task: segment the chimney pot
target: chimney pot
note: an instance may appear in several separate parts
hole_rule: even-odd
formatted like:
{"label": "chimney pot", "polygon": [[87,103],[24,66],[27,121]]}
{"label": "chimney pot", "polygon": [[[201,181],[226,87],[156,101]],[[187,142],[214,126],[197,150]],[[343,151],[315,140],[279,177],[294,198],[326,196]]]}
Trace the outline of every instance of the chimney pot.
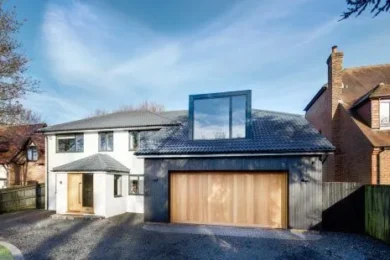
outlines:
{"label": "chimney pot", "polygon": [[337,51],[337,47],[339,46],[335,45],[333,46],[332,47],[332,53],[336,53]]}

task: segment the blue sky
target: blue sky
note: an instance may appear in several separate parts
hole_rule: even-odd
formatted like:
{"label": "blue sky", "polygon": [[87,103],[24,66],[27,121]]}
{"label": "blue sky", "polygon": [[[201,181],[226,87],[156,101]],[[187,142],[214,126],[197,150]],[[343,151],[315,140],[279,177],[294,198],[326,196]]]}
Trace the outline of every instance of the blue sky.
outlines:
{"label": "blue sky", "polygon": [[335,1],[297,0],[293,1],[227,0],[167,1],[121,0],[49,1],[9,0],[7,5],[16,5],[19,19],[28,19],[17,36],[23,44],[23,50],[31,60],[29,74],[40,81],[41,93],[27,96],[23,103],[29,108],[42,114],[47,123],[54,124],[82,118],[96,109],[112,110],[122,105],[135,104],[148,100],[164,104],[167,109],[186,109],[188,105],[188,95],[212,92],[252,89],[254,108],[289,112],[302,114],[303,108],[326,80],[327,74],[326,61],[332,45],[337,45],[345,54],[344,63],[345,67],[390,63],[390,14],[383,14],[374,19],[368,14],[338,23],[339,16],[345,8],[345,0]]}

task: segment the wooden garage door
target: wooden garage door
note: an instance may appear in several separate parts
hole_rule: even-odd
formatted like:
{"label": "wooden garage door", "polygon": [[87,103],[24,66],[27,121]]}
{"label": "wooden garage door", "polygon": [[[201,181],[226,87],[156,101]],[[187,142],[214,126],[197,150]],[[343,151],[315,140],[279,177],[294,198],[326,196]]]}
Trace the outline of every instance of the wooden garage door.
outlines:
{"label": "wooden garage door", "polygon": [[287,228],[287,173],[264,172],[258,173],[194,172],[189,173],[171,173],[170,178],[170,210],[171,222],[176,223],[213,224],[221,225],[252,226],[276,228]]}

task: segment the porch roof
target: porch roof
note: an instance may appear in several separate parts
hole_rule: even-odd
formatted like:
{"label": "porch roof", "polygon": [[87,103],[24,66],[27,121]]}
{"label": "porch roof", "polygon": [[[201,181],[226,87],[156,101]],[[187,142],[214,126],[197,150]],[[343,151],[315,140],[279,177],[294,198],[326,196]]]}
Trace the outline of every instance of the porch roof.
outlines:
{"label": "porch roof", "polygon": [[129,169],[118,161],[106,154],[102,154],[98,153],[63,165],[53,168],[53,172],[92,172],[97,171],[102,172],[118,172],[129,173],[131,169]]}

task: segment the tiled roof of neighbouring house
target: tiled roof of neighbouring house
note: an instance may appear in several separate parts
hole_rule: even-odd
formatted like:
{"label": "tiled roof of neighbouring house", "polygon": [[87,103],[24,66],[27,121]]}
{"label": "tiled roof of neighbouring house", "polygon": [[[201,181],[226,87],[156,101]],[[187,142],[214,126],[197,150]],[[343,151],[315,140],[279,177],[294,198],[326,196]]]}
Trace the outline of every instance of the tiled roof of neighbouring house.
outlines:
{"label": "tiled roof of neighbouring house", "polygon": [[105,154],[97,154],[90,156],[74,161],[73,162],[56,167],[53,168],[52,172],[70,172],[74,171],[79,172],[81,171],[90,172],[100,171],[105,172],[118,172],[129,173],[130,171],[128,168],[110,156]]}
{"label": "tiled roof of neighbouring house", "polygon": [[44,155],[44,135],[41,133],[36,133],[37,130],[41,128],[46,126],[46,124],[34,124],[30,125],[26,125],[6,126],[0,126],[0,164],[8,163],[20,152],[21,152],[29,138],[31,138],[40,150],[43,157]]}
{"label": "tiled roof of neighbouring house", "polygon": [[[348,104],[348,106],[352,106],[356,107],[358,102],[361,103],[361,101],[367,93],[377,86],[382,82],[386,83],[390,83],[390,64],[383,64],[381,65],[376,65],[357,67],[345,68],[342,72],[342,80],[343,84],[342,95],[342,99],[344,103]],[[325,84],[317,93],[308,104],[303,111],[308,111],[309,109],[316,101],[327,89],[327,84]]]}
{"label": "tiled roof of neighbouring house", "polygon": [[253,110],[252,115],[252,138],[244,139],[201,140],[189,140],[189,128],[187,120],[181,119],[182,124],[177,126],[165,127],[157,132],[145,132],[141,137],[141,145],[135,155],[166,155],[224,153],[284,153],[289,152],[293,153],[302,152],[326,152],[335,150],[332,144],[325,138],[313,127],[308,122],[303,116],[283,113],[259,110]]}
{"label": "tiled roof of neighbouring house", "polygon": [[123,128],[130,127],[137,127],[160,126],[166,126],[175,124],[169,116],[165,117],[163,112],[159,114],[147,111],[125,111],[123,112],[119,112],[88,118],[70,122],[51,126],[42,129],[43,132],[68,131],[86,130],[103,129]]}

